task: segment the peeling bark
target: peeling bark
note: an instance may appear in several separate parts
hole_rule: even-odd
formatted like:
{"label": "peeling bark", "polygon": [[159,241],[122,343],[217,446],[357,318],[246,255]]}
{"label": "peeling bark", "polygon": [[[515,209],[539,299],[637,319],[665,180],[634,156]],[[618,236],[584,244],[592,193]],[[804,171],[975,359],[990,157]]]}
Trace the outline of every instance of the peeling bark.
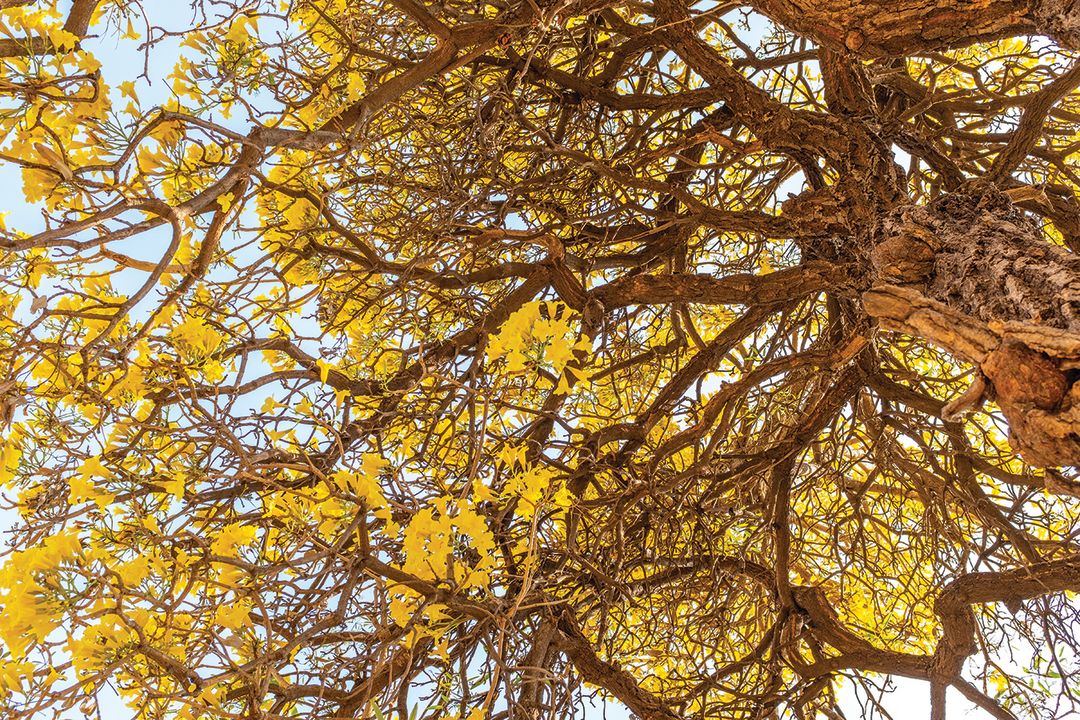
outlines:
{"label": "peeling bark", "polygon": [[1031,463],[1043,466],[1080,465],[1080,385],[1073,385],[1073,371],[1080,367],[1080,258],[1041,239],[1038,229],[1017,210],[1005,195],[987,187],[974,192],[950,194],[925,207],[909,206],[896,211],[884,221],[870,259],[878,286],[863,295],[864,309],[884,326],[924,338],[976,364],[984,374],[992,394],[1010,424],[1010,442]]}

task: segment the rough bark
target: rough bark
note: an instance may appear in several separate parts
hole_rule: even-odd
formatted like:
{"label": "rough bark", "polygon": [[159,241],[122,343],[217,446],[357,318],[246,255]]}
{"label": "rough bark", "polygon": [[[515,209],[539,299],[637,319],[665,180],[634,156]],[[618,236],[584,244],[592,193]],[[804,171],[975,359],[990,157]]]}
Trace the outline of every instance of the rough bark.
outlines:
{"label": "rough bark", "polygon": [[762,0],[754,5],[760,11],[794,31],[812,38],[829,49],[853,51],[864,57],[901,56],[913,52],[966,46],[977,42],[1024,34],[1044,34],[1068,48],[1080,48],[1080,4],[1075,0],[922,0],[900,4],[889,0]]}
{"label": "rough bark", "polygon": [[1027,461],[1044,466],[1080,464],[1080,386],[1074,385],[1076,371],[1080,366],[1080,259],[1041,238],[1038,228],[1014,208],[1006,195],[984,186],[968,192],[947,195],[927,206],[907,206],[896,211],[882,223],[879,239],[870,256],[878,286],[864,296],[864,308],[887,326],[928,339],[977,365],[988,382],[988,389],[1010,423],[1010,440]]}
{"label": "rough bark", "polygon": [[1056,40],[1066,47],[1074,49],[1080,48],[1080,2],[1076,0],[1041,0],[1034,4],[1031,13],[1039,30]]}
{"label": "rough bark", "polygon": [[883,222],[881,240],[871,255],[877,274],[890,281],[914,282],[926,280],[926,295],[987,323],[1009,320],[1043,325],[1080,334],[1080,258],[1042,239],[1036,226],[1014,207],[1006,195],[987,188],[947,195],[927,206],[901,208]]}

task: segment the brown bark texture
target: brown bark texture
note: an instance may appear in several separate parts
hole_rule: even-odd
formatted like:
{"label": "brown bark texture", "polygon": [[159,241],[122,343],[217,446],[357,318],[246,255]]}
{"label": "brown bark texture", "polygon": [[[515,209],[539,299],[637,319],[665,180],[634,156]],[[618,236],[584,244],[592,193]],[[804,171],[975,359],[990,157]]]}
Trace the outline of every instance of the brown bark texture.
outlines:
{"label": "brown bark texture", "polygon": [[[1080,462],[1080,389],[1073,390],[1074,371],[1080,366],[1080,256],[1045,240],[1032,220],[1014,208],[1008,197],[992,188],[984,187],[944,196],[925,206],[905,206],[885,217],[871,257],[876,283],[898,283],[921,292],[919,298],[941,308],[933,323],[914,321],[919,312],[907,297],[894,303],[872,290],[866,309],[886,325],[919,335],[978,364],[1010,425],[1010,438],[1028,461],[1043,465],[1072,465]],[[986,340],[974,346],[962,335],[982,331]]]}
{"label": "brown bark texture", "polygon": [[1076,48],[1080,45],[1080,6],[1073,0],[915,0],[908,2],[893,2],[889,0],[761,0],[754,7],[778,22],[832,49],[850,51],[865,57],[897,56],[920,51],[944,49],[1021,34],[1039,33],[1050,36],[1065,47]]}

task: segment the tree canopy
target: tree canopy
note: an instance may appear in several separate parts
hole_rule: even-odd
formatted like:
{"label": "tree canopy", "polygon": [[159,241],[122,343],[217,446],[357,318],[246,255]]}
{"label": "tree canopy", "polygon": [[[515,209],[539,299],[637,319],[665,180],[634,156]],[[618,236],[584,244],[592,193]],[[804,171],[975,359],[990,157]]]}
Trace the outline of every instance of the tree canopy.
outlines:
{"label": "tree canopy", "polygon": [[0,230],[0,472],[9,527],[0,575],[0,710],[6,718],[101,717],[100,700],[115,691],[140,719],[408,718],[412,720],[557,719],[596,712],[588,697],[614,698],[643,720],[877,717],[888,677],[920,679],[938,720],[951,687],[995,718],[1057,717],[1079,709],[1080,540],[1080,4],[1072,0],[445,0],[193,0],[189,3],[0,0],[0,209],[13,211]]}

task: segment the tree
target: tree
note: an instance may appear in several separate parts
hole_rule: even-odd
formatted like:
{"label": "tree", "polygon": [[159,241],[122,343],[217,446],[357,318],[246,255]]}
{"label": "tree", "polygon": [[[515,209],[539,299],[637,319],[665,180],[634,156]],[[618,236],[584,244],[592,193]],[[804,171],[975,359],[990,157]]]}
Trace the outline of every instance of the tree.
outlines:
{"label": "tree", "polygon": [[[0,681],[6,718],[45,718],[94,707],[113,688],[144,718],[552,718],[584,713],[586,695],[614,697],[643,719],[841,717],[840,687],[855,688],[869,718],[887,676],[923,679],[937,720],[951,686],[996,718],[1055,716],[1077,708],[1080,456],[1080,7],[1073,0],[750,0],[739,2],[252,0],[193,1],[189,11],[123,0],[58,3],[0,0],[0,158],[39,216],[18,212],[0,236],[2,420],[0,475],[15,520],[0,577]],[[9,184],[5,209],[22,205]]]}

